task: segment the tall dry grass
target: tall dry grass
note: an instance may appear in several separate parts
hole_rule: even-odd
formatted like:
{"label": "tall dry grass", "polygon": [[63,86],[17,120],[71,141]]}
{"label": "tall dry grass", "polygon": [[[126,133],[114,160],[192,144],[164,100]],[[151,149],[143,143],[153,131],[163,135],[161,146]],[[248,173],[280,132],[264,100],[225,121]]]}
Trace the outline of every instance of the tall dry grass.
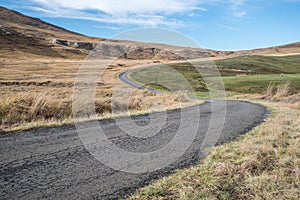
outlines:
{"label": "tall dry grass", "polygon": [[265,97],[272,100],[273,101],[278,101],[291,95],[293,92],[290,81],[285,83],[279,84],[270,83],[265,92]]}
{"label": "tall dry grass", "polygon": [[0,99],[0,127],[12,127],[17,126],[24,123],[45,120],[43,121],[60,120],[70,117],[72,112],[71,108],[72,102],[64,99],[60,99],[52,98],[48,93],[42,93],[42,94],[35,96],[28,94],[19,95],[13,96],[2,96]]}
{"label": "tall dry grass", "polygon": [[[14,95],[0,95],[0,131],[22,130],[27,129],[50,125],[59,125],[73,122],[72,103],[72,94],[70,93],[63,95],[63,91],[59,92],[50,90],[49,91],[32,93],[27,92]],[[188,100],[185,94],[181,94],[177,95],[173,94],[162,94],[158,95],[148,91],[143,91],[139,90],[130,98],[128,102],[124,102],[123,98],[116,98],[112,103],[112,95],[111,91],[107,91],[99,90],[96,95],[95,102],[95,116],[92,111],[84,120],[108,118],[115,116],[161,111],[174,109],[202,103],[202,101],[196,101]]]}

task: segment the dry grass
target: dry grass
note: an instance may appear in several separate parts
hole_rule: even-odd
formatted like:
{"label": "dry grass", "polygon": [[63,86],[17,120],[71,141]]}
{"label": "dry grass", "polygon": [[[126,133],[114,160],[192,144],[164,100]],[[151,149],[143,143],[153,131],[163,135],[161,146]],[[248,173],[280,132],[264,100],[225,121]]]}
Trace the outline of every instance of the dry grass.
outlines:
{"label": "dry grass", "polygon": [[142,189],[136,194],[128,199],[216,199],[300,199],[300,151],[299,147],[300,139],[300,113],[298,109],[291,108],[288,104],[276,103],[272,103],[264,101],[259,102],[269,107],[272,111],[272,115],[268,117],[267,121],[247,134],[240,137],[237,141],[210,149],[208,156],[197,165],[189,169],[177,171],[175,174],[157,181],[151,185]]}
{"label": "dry grass", "polygon": [[5,97],[1,97],[0,102],[0,123],[1,125],[10,127],[15,125],[29,122],[45,120],[46,121],[61,120],[67,118],[71,115],[71,101],[65,101],[61,99],[56,99],[52,98],[46,93],[42,93],[34,96],[27,94],[16,96],[11,97],[7,96]]}
{"label": "dry grass", "polygon": [[295,92],[291,87],[291,82],[286,82],[281,84],[277,84],[271,83],[263,94],[241,94],[235,95],[228,97],[231,99],[239,99],[258,100],[265,100],[279,102],[284,105],[291,108],[300,109],[300,93],[292,94]]}
{"label": "dry grass", "polygon": [[[3,132],[28,129],[46,126],[60,125],[68,123],[72,123],[72,99],[74,83],[81,61],[67,60],[47,60],[43,59],[39,60],[13,60],[7,59],[0,61],[1,66],[0,71],[0,132]],[[105,72],[97,88],[95,102],[97,116],[92,119],[99,119],[108,118],[121,115],[129,115],[129,112],[124,113],[125,107],[128,105],[121,101],[114,102],[114,106],[119,108],[119,113],[111,113],[111,99],[114,88],[118,85],[126,91],[129,87],[120,82],[117,77],[118,74],[126,70],[132,69],[141,65],[149,64],[152,61],[116,60],[112,64]],[[181,105],[176,94],[154,94],[148,91],[136,90],[128,103],[131,114],[135,114],[149,112],[155,112],[161,110],[162,108],[167,110],[174,109],[184,106],[199,104],[203,102],[192,101],[185,98],[185,94],[178,94],[180,100],[184,101]]]}
{"label": "dry grass", "polygon": [[293,93],[290,81],[279,85],[276,85],[273,83],[270,84],[267,89],[265,93],[265,97],[273,101],[277,101],[290,96]]}
{"label": "dry grass", "polygon": [[[36,95],[32,95],[25,93],[23,95],[15,96],[2,96],[0,99],[0,130],[6,132],[19,130],[23,130],[40,127],[49,126],[53,126],[73,123],[72,103],[72,99],[68,98],[57,98],[55,94],[51,92],[46,93],[37,93]],[[186,99],[179,104],[177,95],[165,94],[157,95],[147,91],[138,91],[129,101],[128,105],[121,101],[115,101],[113,104],[116,109],[112,114],[112,103],[110,98],[111,94],[106,92],[105,94],[101,93],[98,96],[95,100],[95,108],[96,116],[87,116],[83,121],[99,119],[98,120],[122,116],[143,114],[151,112],[157,112],[165,110],[170,110],[194,105],[203,103],[205,101],[194,101]],[[128,106],[129,112],[127,109]]]}

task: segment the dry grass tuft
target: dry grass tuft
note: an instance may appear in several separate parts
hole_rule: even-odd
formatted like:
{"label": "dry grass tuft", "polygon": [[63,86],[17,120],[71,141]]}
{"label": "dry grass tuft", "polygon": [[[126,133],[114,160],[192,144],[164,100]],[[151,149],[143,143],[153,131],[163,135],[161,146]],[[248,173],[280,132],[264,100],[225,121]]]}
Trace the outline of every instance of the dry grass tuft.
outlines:
{"label": "dry grass tuft", "polygon": [[191,102],[192,101],[190,97],[189,96],[187,91],[178,91],[176,94],[177,98],[176,96],[175,102],[176,101],[183,103]]}
{"label": "dry grass tuft", "polygon": [[278,85],[276,85],[273,83],[270,84],[266,90],[265,95],[265,96],[267,99],[271,99],[273,101],[278,101],[289,96],[293,93],[292,89],[291,84],[290,82],[286,82],[286,83]]}
{"label": "dry grass tuft", "polygon": [[136,194],[128,199],[187,199],[287,199],[300,199],[300,151],[299,147],[300,139],[300,114],[299,110],[291,108],[286,104],[276,103],[269,103],[265,101],[261,103],[271,108],[273,112],[266,122],[234,142],[210,149],[208,156],[197,165],[189,169],[179,170],[175,174],[158,181],[149,186],[142,189]]}
{"label": "dry grass tuft", "polygon": [[0,123],[1,127],[14,127],[20,124],[29,123],[35,121],[51,121],[56,120],[58,121],[70,117],[71,113],[71,101],[67,101],[60,99],[51,98],[48,93],[42,93],[41,95],[35,96],[27,94],[13,96],[2,96],[0,99]]}

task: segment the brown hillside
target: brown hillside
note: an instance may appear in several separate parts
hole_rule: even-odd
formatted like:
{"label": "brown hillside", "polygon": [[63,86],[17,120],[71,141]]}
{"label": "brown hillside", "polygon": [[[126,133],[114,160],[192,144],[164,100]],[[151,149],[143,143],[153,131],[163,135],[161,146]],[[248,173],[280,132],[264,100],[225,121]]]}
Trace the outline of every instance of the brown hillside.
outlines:
{"label": "brown hillside", "polygon": [[[0,6],[0,43],[1,47],[0,52],[3,58],[10,58],[14,59],[27,58],[36,58],[47,57],[54,58],[82,59],[88,55],[90,51],[96,48],[103,57],[116,57],[123,55],[128,59],[142,59],[165,60],[173,60],[192,59],[212,57],[216,59],[220,58],[233,57],[247,55],[279,55],[296,54],[300,53],[300,43],[289,44],[287,45],[262,49],[239,51],[216,51],[172,46],[160,44],[153,44],[129,41],[106,40],[101,38],[90,37],[75,33],[43,21],[39,19],[26,16],[18,12],[10,10]],[[130,52],[125,55],[125,52]]]}

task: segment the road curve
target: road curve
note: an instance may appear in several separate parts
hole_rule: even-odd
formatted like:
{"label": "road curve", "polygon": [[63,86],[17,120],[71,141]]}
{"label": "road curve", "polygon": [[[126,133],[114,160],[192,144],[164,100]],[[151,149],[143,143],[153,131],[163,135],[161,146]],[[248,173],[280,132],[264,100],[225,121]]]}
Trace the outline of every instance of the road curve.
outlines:
{"label": "road curve", "polygon": [[[202,158],[203,153],[199,150],[209,125],[211,113],[211,101],[200,106],[200,122],[196,137],[188,150],[175,162],[169,166],[155,172],[140,174],[134,174],[117,171],[106,166],[97,160],[88,152],[78,136],[75,125],[67,125],[59,127],[42,128],[40,129],[0,135],[0,199],[119,199],[130,195],[139,188],[149,184],[150,181],[157,179],[172,173],[175,169],[188,167],[196,163]],[[144,139],[139,139],[133,138],[120,130],[114,119],[100,121],[99,123],[106,132],[107,137],[115,144],[132,151],[139,149],[149,149],[149,144],[155,144],[156,147],[164,145],[173,138],[181,121],[180,116],[182,112],[187,112],[196,108],[195,106],[181,110],[167,111],[167,120],[161,131],[156,135],[150,138]],[[219,144],[231,140],[248,131],[264,120],[267,110],[262,106],[240,101],[226,101],[227,105],[226,110],[227,113],[225,123],[221,136],[218,141]],[[148,115],[132,117],[123,117],[122,121],[132,120],[141,125],[149,123]],[[90,122],[86,122],[84,126],[89,127]],[[161,113],[155,113],[154,116],[159,117]]]}

